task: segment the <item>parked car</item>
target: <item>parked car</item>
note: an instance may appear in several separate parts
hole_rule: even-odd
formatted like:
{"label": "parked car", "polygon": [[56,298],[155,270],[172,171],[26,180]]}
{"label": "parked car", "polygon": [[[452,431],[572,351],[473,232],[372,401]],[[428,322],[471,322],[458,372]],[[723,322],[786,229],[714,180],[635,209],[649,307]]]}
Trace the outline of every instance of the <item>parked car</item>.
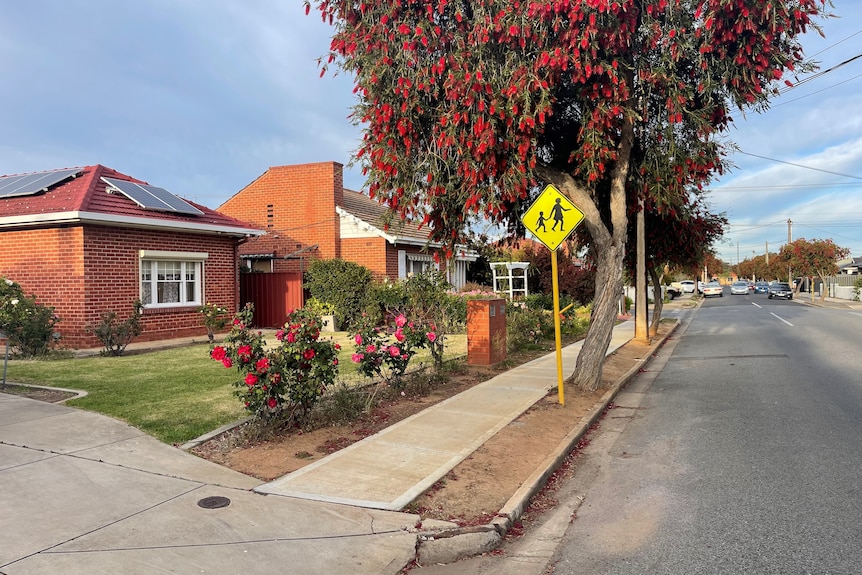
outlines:
{"label": "parked car", "polygon": [[780,298],[792,300],[793,294],[791,286],[787,283],[776,282],[769,287],[768,292],[768,299]]}
{"label": "parked car", "polygon": [[684,293],[694,293],[696,285],[694,281],[690,280],[684,280],[679,282],[681,284]]}
{"label": "parked car", "polygon": [[736,281],[731,284],[731,289],[730,291],[732,295],[748,295],[749,291],[749,286],[747,281]]}
{"label": "parked car", "polygon": [[723,297],[723,289],[721,285],[717,282],[708,282],[703,289],[703,294],[704,298],[711,296],[716,296]]}
{"label": "parked car", "polygon": [[757,293],[768,293],[769,285],[767,282],[761,281],[759,282],[755,282],[754,287],[754,292]]}

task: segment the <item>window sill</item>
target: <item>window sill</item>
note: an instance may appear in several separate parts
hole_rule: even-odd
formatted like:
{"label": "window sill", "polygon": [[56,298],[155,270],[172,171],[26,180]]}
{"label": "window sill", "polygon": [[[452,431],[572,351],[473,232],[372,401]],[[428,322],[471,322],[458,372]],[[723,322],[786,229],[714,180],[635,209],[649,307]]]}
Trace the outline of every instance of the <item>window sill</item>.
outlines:
{"label": "window sill", "polygon": [[150,315],[169,313],[181,313],[196,312],[200,305],[193,304],[191,305],[163,306],[144,307],[141,314],[145,316]]}

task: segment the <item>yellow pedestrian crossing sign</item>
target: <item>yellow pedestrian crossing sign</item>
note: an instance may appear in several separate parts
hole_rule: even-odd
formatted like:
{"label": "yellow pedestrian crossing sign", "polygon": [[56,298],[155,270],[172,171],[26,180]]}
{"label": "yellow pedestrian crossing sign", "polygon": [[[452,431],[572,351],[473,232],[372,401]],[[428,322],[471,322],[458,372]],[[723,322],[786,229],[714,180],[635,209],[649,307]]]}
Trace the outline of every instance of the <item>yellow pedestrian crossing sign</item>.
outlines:
{"label": "yellow pedestrian crossing sign", "polygon": [[580,223],[584,218],[584,214],[564,195],[554,185],[547,185],[521,218],[523,224],[534,236],[552,251],[556,251]]}

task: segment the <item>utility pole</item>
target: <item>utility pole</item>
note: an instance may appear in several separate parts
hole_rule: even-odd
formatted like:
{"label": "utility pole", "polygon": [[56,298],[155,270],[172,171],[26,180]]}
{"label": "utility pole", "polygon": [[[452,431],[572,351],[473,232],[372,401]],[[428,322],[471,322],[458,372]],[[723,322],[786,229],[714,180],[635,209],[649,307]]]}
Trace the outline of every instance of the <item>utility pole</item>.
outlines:
{"label": "utility pole", "polygon": [[[787,221],[788,227],[788,247],[792,242],[792,222],[789,217]],[[788,263],[788,284],[793,285],[792,278],[792,273],[790,265]]]}
{"label": "utility pole", "polygon": [[767,267],[769,264],[769,254],[768,241],[766,241],[765,244],[765,261]]}

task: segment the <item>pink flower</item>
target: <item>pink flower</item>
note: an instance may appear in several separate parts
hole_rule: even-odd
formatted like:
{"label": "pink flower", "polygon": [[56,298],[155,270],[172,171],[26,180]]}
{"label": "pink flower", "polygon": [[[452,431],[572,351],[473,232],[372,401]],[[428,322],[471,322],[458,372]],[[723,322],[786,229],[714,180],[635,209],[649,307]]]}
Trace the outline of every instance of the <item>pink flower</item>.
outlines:
{"label": "pink flower", "polygon": [[392,357],[397,357],[401,355],[401,351],[400,350],[397,346],[393,345],[389,347],[389,352]]}
{"label": "pink flower", "polygon": [[405,337],[401,328],[398,328],[394,333],[394,337],[395,337],[397,341],[402,342],[404,341]]}
{"label": "pink flower", "polygon": [[366,352],[369,353],[374,353],[377,349],[375,345],[371,344],[370,344],[366,346]]}
{"label": "pink flower", "polygon": [[296,335],[294,332],[290,332],[286,334],[285,339],[287,342],[291,343],[295,343],[296,341]]}
{"label": "pink flower", "polygon": [[281,329],[276,332],[275,336],[278,341],[283,341],[285,334],[284,330],[281,330]]}
{"label": "pink flower", "polygon": [[406,354],[402,354],[401,359],[406,361],[408,359],[408,355]]}
{"label": "pink flower", "polygon": [[432,332],[428,332],[426,335],[427,339],[428,337],[429,342],[435,342],[437,338],[436,333]]}
{"label": "pink flower", "polygon": [[217,361],[223,361],[226,356],[226,350],[220,346],[215,346],[211,352],[211,358]]}
{"label": "pink flower", "polygon": [[223,364],[225,368],[231,368],[232,366],[232,361],[230,357],[225,357],[222,361]]}
{"label": "pink flower", "polygon": [[270,366],[270,362],[268,358],[262,358],[256,362],[255,367],[256,371],[260,373],[264,373],[268,370]]}
{"label": "pink flower", "polygon": [[360,353],[354,353],[351,358],[354,363],[359,363],[364,359],[364,355]]}
{"label": "pink flower", "polygon": [[310,348],[309,348],[302,353],[302,357],[307,360],[309,360],[315,357],[315,350]]}
{"label": "pink flower", "polygon": [[277,400],[273,397],[270,397],[267,401],[268,406],[271,408],[275,408],[277,404]]}
{"label": "pink flower", "polygon": [[362,345],[363,341],[361,334],[356,334],[354,338],[356,345]]}
{"label": "pink flower", "polygon": [[246,375],[245,380],[244,380],[246,385],[250,387],[255,385],[258,381],[258,377],[255,375],[251,373],[250,373]]}
{"label": "pink flower", "polygon": [[334,359],[333,360],[333,365],[336,365],[337,366],[339,362],[337,358],[336,358]]}
{"label": "pink flower", "polygon": [[407,320],[405,316],[401,313],[395,320],[396,325],[400,328],[402,328],[407,324]]}

